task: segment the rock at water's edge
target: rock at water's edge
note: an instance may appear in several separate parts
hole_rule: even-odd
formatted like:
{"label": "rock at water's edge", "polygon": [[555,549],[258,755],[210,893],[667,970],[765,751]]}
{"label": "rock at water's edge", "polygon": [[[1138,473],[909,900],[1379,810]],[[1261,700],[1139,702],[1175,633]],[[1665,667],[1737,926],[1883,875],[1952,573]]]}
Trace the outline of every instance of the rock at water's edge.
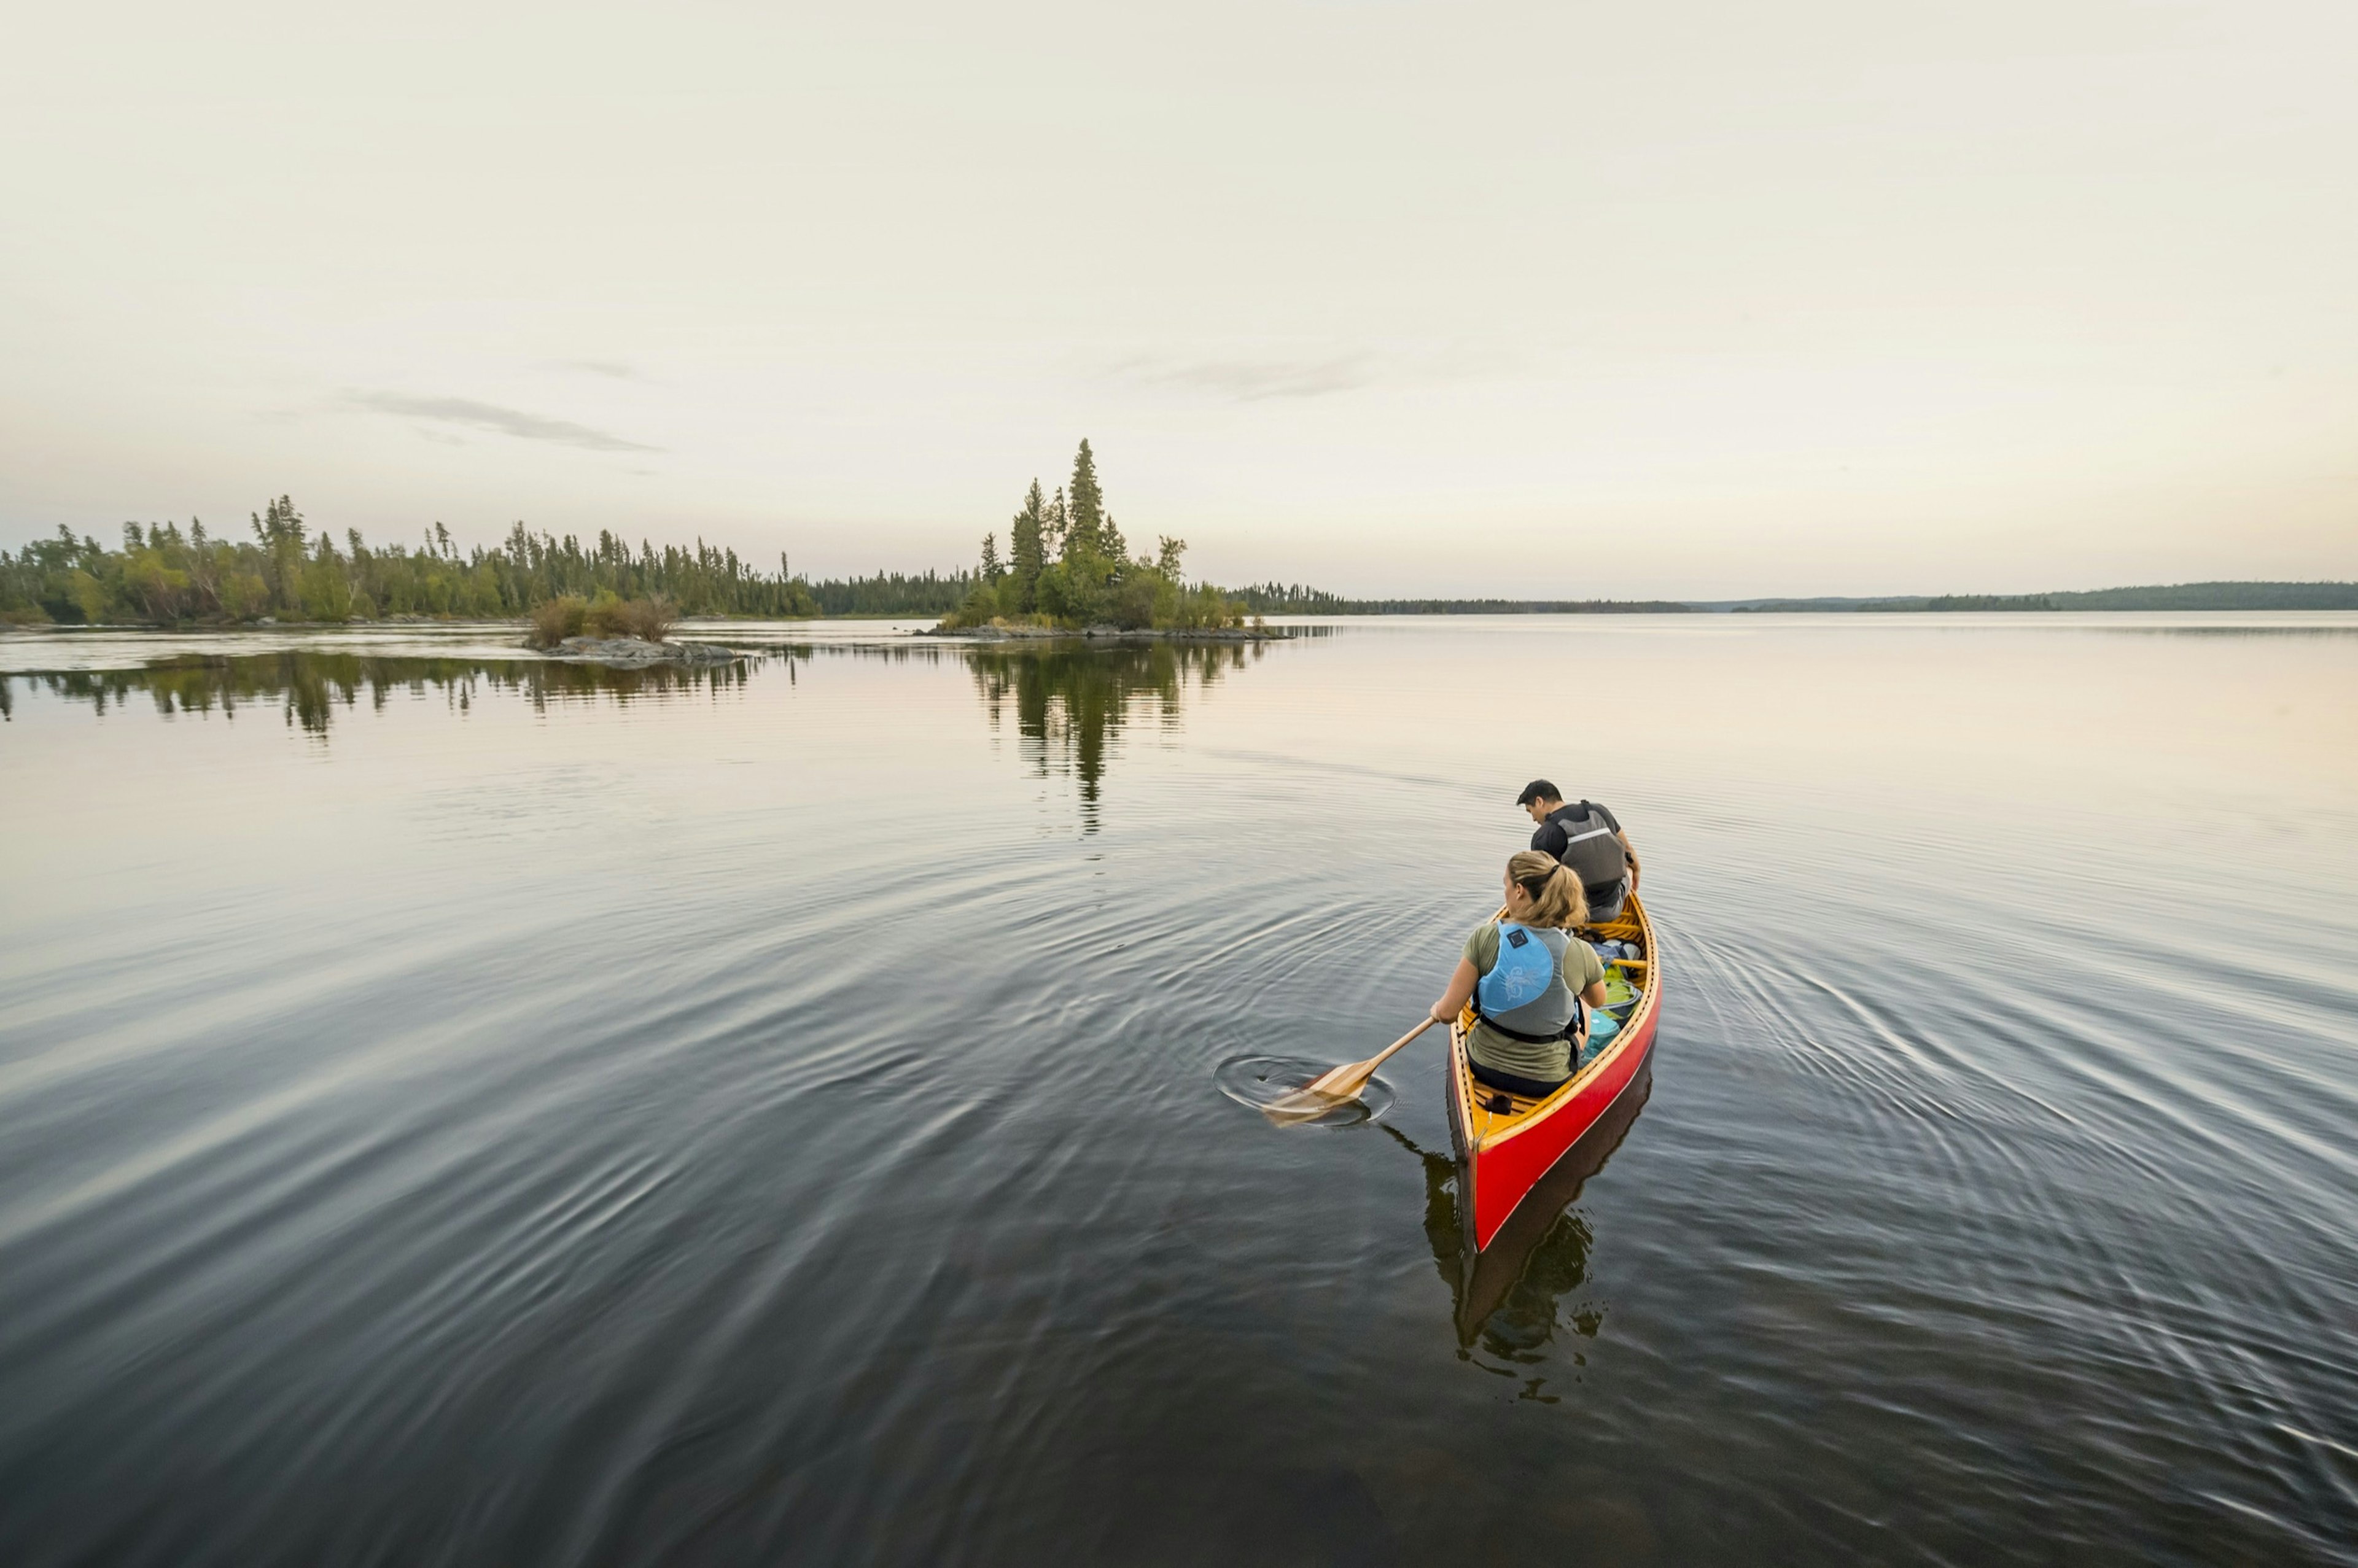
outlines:
{"label": "rock at water's edge", "polygon": [[654,643],[633,637],[605,638],[579,636],[566,639],[548,656],[576,662],[590,662],[625,666],[640,666],[655,665],[713,665],[730,664],[745,655],[714,644],[689,643]]}
{"label": "rock at water's edge", "polygon": [[986,642],[1036,642],[1082,640],[1122,643],[1165,642],[1197,643],[1255,643],[1285,639],[1291,633],[1284,628],[1122,629],[1110,626],[1093,626],[1079,630],[1026,625],[947,628],[937,625],[916,632],[914,635]]}

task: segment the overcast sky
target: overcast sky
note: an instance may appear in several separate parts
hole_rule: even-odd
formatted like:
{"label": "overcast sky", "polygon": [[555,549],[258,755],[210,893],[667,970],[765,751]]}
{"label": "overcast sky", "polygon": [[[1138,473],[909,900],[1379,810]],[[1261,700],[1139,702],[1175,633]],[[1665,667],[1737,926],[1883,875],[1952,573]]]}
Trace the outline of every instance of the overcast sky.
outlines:
{"label": "overcast sky", "polygon": [[283,491],[318,524],[410,540],[438,519],[471,543],[508,526],[719,542],[815,573],[956,564],[1090,437],[1115,514],[1134,543],[1174,533],[1213,579],[1299,579],[1347,590],[1628,596],[2025,589],[2202,579],[2358,576],[2358,4],[2148,0],[1720,0],[1655,3],[693,5],[13,5],[0,53],[0,544],[166,516],[234,524]]}

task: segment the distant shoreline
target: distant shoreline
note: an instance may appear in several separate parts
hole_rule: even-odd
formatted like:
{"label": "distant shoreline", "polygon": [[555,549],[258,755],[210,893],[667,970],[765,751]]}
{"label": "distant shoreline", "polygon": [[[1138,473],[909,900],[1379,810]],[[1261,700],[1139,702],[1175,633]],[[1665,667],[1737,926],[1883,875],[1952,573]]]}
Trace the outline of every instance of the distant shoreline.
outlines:
{"label": "distant shoreline", "polygon": [[1350,600],[1298,585],[1265,584],[1226,591],[1234,599],[1258,613],[1351,616],[1402,614],[1842,613],[1893,613],[2216,611],[2229,611],[2358,610],[2358,582],[2215,581],[2171,585],[2057,591],[2021,595],[1920,595],[1777,597],[1705,600],[1515,600],[1493,599]]}
{"label": "distant shoreline", "polygon": [[[1181,578],[1184,540],[1162,538],[1157,557],[1132,559],[1098,503],[1086,442],[1075,470],[1079,521],[1057,524],[1053,562],[1026,521],[1012,564],[1000,558],[991,535],[975,568],[809,580],[782,554],[773,573],[719,546],[630,547],[609,532],[589,541],[515,526],[503,542],[463,551],[438,524],[416,546],[369,546],[357,530],[313,530],[284,494],[252,519],[252,540],[210,534],[200,523],[124,524],[120,548],[65,531],[0,553],[0,624],[205,626],[395,622],[404,617],[495,622],[538,613],[546,604],[650,603],[684,616],[792,621],[952,618],[966,625],[1052,623],[1076,632],[1088,625],[1235,627],[1256,616],[1498,615],[1665,615],[1749,613],[2358,611],[2358,581],[2227,580],[2005,595],[1759,596],[1710,600],[1412,596],[1353,598],[1299,582],[1265,581],[1231,589]],[[1041,502],[1059,520],[1065,508]]]}
{"label": "distant shoreline", "polygon": [[[1346,600],[1307,589],[1227,590],[1252,614],[1350,619],[1416,615],[1879,614],[2136,612],[2287,612],[2358,611],[2358,582],[2223,581],[2011,596],[1965,595],[1782,598],[1707,600]],[[276,631],[399,625],[523,628],[525,617],[437,616],[409,612],[332,620],[191,618],[173,621],[26,621],[0,616],[0,633],[110,631]],[[729,612],[683,617],[683,623],[738,621],[785,625],[888,621],[940,622],[946,612],[914,610],[799,615]],[[963,635],[978,641],[1089,639],[1093,635],[1079,630],[979,629],[925,634]],[[1222,633],[1137,632],[1138,640],[1257,641],[1249,632],[1223,628]],[[1099,628],[1093,640],[1110,641],[1109,632]]]}
{"label": "distant shoreline", "polygon": [[[1599,611],[1500,604],[1478,610],[1320,611],[1277,612],[1293,619],[1378,620],[1422,615],[1472,619],[1574,614],[1913,615],[1956,613],[2213,613],[2277,614],[2358,611],[2358,590],[2344,599],[2314,604],[2147,603],[2014,605],[1931,604],[1897,600],[1788,600],[1730,604],[1680,603],[1661,610]],[[521,618],[403,615],[330,621],[290,620],[63,622],[0,622],[0,637],[116,633],[239,634],[415,628],[447,630],[477,626],[492,633],[521,632],[529,624]],[[905,630],[900,635],[987,643],[1199,642],[1244,644],[1287,639],[1287,627],[1176,630],[941,628],[936,625]],[[928,613],[779,616],[741,613],[682,618],[681,630],[723,623],[746,623],[782,628],[876,622],[937,622],[945,617]],[[519,640],[519,651],[534,652]]]}

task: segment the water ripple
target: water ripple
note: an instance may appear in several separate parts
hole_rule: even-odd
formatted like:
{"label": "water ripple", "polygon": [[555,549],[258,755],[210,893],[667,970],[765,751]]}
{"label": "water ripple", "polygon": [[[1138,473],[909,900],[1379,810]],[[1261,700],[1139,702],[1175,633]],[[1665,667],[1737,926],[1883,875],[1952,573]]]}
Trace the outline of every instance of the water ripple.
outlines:
{"label": "water ripple", "polygon": [[[364,680],[290,731],[185,700],[266,691],[266,672],[166,669],[169,716],[144,698],[145,643],[93,640],[77,680],[17,681],[0,777],[18,835],[0,968],[0,1555],[14,1563],[1379,1561],[2358,1561],[2358,1370],[2348,1217],[2358,1195],[2358,914],[2349,690],[2358,638],[2101,638],[2051,631],[1736,625],[1385,628],[1245,661],[1050,661],[791,639],[724,687],[539,687],[483,668],[513,650],[348,646]],[[1509,1281],[1468,1277],[1433,1033],[1392,1058],[1347,1137],[1291,1136],[1237,1108],[1390,1041],[1436,996],[1525,826],[1508,803],[1530,772],[1583,764],[1638,838],[1671,966],[1651,1098]],[[1476,754],[1456,738],[1519,734],[1497,661],[1512,647],[1647,695],[1577,759]],[[2230,887],[2187,855],[2186,814],[2206,812],[2239,870]]]}

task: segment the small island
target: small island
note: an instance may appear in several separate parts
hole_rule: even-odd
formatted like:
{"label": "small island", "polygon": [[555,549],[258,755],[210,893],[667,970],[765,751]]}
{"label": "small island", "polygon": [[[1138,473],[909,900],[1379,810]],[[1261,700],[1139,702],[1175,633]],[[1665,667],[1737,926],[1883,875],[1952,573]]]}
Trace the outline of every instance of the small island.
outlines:
{"label": "small island", "polygon": [[1207,583],[1185,584],[1181,565],[1186,542],[1168,535],[1159,537],[1154,554],[1130,557],[1127,541],[1105,501],[1089,442],[1084,438],[1076,454],[1069,483],[1047,497],[1035,476],[1010,525],[1008,555],[1002,559],[995,533],[985,535],[972,587],[960,605],[939,623],[934,633],[991,638],[1069,636],[1246,640],[1275,635],[1257,618],[1249,628],[1244,608]]}
{"label": "small island", "polygon": [[602,589],[593,600],[569,595],[543,602],[533,611],[526,645],[564,660],[635,667],[662,664],[704,665],[730,664],[744,655],[716,644],[669,641],[679,618],[676,607],[663,595],[630,600]]}

